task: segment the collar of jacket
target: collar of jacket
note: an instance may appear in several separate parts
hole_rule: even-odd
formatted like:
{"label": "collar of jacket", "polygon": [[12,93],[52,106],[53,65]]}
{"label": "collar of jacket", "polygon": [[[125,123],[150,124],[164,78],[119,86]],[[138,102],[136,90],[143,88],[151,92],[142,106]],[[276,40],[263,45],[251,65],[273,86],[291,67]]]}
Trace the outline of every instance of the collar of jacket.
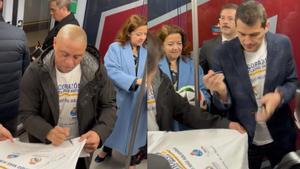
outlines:
{"label": "collar of jacket", "polygon": [[[98,59],[90,53],[86,51],[82,60],[80,64],[81,66],[81,71],[82,71],[80,83],[80,88],[84,87],[85,85],[95,77],[95,73],[96,73],[100,66]],[[37,61],[40,66],[41,66],[42,70],[49,73],[55,85],[57,86],[56,73],[56,71],[54,63],[54,52],[52,48],[51,50],[47,51],[45,51],[42,55]]]}
{"label": "collar of jacket", "polygon": [[76,20],[74,15],[71,13],[69,15],[64,18],[59,22],[57,22],[55,23],[55,27],[57,27],[57,26],[62,24],[65,25],[65,23],[69,23],[71,21]]}
{"label": "collar of jacket", "polygon": [[[157,95],[158,97],[159,88],[164,88],[161,90],[160,91],[166,92],[169,90],[166,88],[170,86],[173,87],[173,85],[171,85],[171,81],[169,79],[166,74],[165,75],[159,67],[157,71],[155,74],[152,82],[152,86],[155,99],[156,101],[157,99]],[[170,85],[167,83],[168,81],[170,84]],[[165,85],[162,85],[163,84]]]}

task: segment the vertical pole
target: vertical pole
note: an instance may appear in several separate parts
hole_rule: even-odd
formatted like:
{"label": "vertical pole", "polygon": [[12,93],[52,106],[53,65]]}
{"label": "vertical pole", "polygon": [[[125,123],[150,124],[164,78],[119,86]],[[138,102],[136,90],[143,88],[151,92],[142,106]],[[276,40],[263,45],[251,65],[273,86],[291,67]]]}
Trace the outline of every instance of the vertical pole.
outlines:
{"label": "vertical pole", "polygon": [[25,4],[25,0],[18,0],[17,15],[17,19],[16,26],[22,29],[23,29],[24,19],[24,14]]}
{"label": "vertical pole", "polygon": [[13,8],[13,0],[4,0],[3,3],[3,10],[2,12],[3,18],[5,21],[6,22],[10,24],[12,24]]}
{"label": "vertical pole", "polygon": [[[142,106],[145,106],[145,104],[143,104],[144,98],[143,100],[145,93],[146,95],[146,81],[147,69],[147,65],[148,61],[146,60],[144,69],[144,73],[142,79],[142,83],[140,87],[140,90],[138,94],[136,104],[135,102],[135,107],[132,121],[132,125],[130,138],[128,146],[128,154],[125,163],[125,169],[129,169],[131,160],[131,155],[133,151],[134,147],[135,140],[139,122],[140,118],[143,108]],[[145,135],[147,136],[147,130]]]}
{"label": "vertical pole", "polygon": [[193,50],[192,54],[194,62],[194,75],[195,99],[195,103],[196,107],[200,108],[198,97],[199,99],[199,87],[198,89],[199,83],[199,46],[198,21],[198,9],[197,0],[191,0],[192,14],[192,28],[193,46]]}

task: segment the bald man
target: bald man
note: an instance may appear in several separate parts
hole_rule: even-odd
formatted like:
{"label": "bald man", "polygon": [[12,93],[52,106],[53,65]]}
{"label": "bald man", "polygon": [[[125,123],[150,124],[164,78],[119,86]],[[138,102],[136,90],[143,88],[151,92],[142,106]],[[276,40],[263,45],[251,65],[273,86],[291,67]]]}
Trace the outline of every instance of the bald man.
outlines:
{"label": "bald man", "polygon": [[[39,59],[30,64],[24,75],[21,85],[20,112],[23,123],[25,128],[28,133],[30,142],[52,143],[54,145],[61,145],[63,141],[77,137],[81,137],[81,140],[86,139],[85,152],[92,152],[102,144],[110,133],[114,125],[116,114],[115,94],[111,83],[103,66],[99,64],[99,58],[93,56],[86,50],[87,42],[86,33],[79,26],[73,25],[65,25],[58,33],[54,39],[53,50],[44,52]],[[83,160],[80,159],[77,168],[84,169]]]}

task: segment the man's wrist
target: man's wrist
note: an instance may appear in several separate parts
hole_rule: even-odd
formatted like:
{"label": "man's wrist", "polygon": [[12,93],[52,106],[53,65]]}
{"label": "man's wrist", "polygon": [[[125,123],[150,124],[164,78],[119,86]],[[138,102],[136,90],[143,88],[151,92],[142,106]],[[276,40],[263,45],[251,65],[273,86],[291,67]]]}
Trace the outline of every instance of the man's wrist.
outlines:
{"label": "man's wrist", "polygon": [[284,102],[284,97],[282,89],[281,89],[277,87],[275,90],[275,94],[276,92],[279,96],[280,98],[280,104],[281,106]]}
{"label": "man's wrist", "polygon": [[220,88],[222,89],[217,92],[221,99],[225,102],[228,100],[227,94],[227,90],[226,87],[222,87],[224,88]]}

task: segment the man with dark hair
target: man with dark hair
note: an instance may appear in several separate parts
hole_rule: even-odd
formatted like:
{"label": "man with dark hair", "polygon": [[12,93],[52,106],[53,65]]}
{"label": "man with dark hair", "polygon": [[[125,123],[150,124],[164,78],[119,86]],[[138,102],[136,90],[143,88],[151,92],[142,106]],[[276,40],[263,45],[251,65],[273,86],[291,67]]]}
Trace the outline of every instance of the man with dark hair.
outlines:
{"label": "man with dark hair", "polygon": [[[6,128],[15,136],[17,128],[17,119],[19,103],[19,85],[21,81],[22,76],[29,63],[29,51],[27,45],[27,40],[24,31],[16,27],[6,23],[0,14],[0,123]],[[2,11],[4,1],[0,0],[0,11]]]}
{"label": "man with dark hair", "polygon": [[42,48],[44,50],[53,45],[53,38],[57,35],[58,31],[65,25],[70,24],[79,25],[78,21],[76,19],[73,14],[69,11],[70,3],[71,5],[71,0],[49,0],[50,13],[54,20],[55,20],[55,24],[54,27],[48,34],[44,41]]}
{"label": "man with dark hair", "polygon": [[[223,6],[220,12],[219,23],[220,27],[221,35],[207,41],[204,41],[203,45],[200,52],[199,62],[203,70],[204,74],[207,74],[209,69],[213,68],[212,67],[213,62],[215,62],[214,55],[213,55],[216,49],[220,46],[226,41],[228,41],[236,37],[236,31],[235,18],[236,10],[238,7],[237,5],[232,3],[228,3]],[[220,110],[215,106],[213,102],[211,102],[210,108],[210,112],[214,114],[226,115],[226,111],[222,110]]]}
{"label": "man with dark hair", "polygon": [[[267,20],[267,16],[264,7],[259,2],[253,1],[248,1],[241,4],[237,10],[236,15],[236,22],[238,38],[223,44],[220,48],[216,50],[215,55],[217,62],[213,67],[204,78],[204,82],[209,89],[213,92],[213,100],[219,108],[228,109],[228,114],[230,119],[238,122],[245,127],[249,136],[249,169],[260,169],[262,161],[266,156],[271,163],[272,168],[281,160],[284,155],[295,149],[296,133],[293,120],[291,116],[291,110],[288,103],[294,95],[297,87],[297,79],[292,49],[289,39],[285,35],[274,34],[268,31],[269,26]],[[224,73],[216,73],[216,71],[221,71]]]}
{"label": "man with dark hair", "polygon": [[213,54],[217,47],[219,47],[223,42],[228,41],[236,37],[235,15],[236,13],[237,5],[232,3],[228,3],[230,4],[225,4],[222,8],[220,12],[219,23],[221,34],[215,38],[203,42],[203,45],[200,52],[199,63],[201,66],[204,72],[204,74],[208,74],[207,73],[214,61]]}

